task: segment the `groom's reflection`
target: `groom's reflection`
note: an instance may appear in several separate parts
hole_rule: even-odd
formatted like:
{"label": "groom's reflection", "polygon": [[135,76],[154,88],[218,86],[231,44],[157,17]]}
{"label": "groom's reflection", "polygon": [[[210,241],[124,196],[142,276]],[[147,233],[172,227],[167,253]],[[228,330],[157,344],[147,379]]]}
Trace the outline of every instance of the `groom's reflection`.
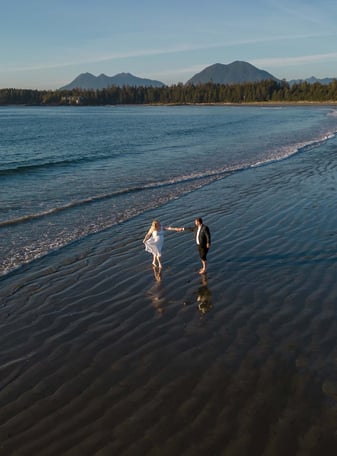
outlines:
{"label": "groom's reflection", "polygon": [[198,308],[200,312],[204,315],[205,314],[211,310],[213,306],[212,303],[212,297],[211,292],[208,287],[208,282],[206,274],[201,276],[201,281],[202,285],[198,288],[197,294]]}

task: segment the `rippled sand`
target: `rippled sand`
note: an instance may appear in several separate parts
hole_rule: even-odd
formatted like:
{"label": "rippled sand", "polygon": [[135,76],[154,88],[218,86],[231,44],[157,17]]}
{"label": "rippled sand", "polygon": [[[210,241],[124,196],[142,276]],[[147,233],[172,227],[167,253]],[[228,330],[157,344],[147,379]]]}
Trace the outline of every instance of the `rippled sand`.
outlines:
{"label": "rippled sand", "polygon": [[[328,144],[319,155],[313,151],[283,162],[233,175],[130,222],[84,240],[32,264],[1,280],[0,335],[0,455],[165,455],[170,456],[221,455],[337,455],[337,217],[336,213],[337,154],[333,144]],[[153,273],[150,255],[144,252],[141,241],[152,219],[157,216],[166,224],[189,225],[197,215],[202,215],[214,235],[207,277],[200,277],[197,251],[190,233],[168,233],[165,239],[163,274]]]}

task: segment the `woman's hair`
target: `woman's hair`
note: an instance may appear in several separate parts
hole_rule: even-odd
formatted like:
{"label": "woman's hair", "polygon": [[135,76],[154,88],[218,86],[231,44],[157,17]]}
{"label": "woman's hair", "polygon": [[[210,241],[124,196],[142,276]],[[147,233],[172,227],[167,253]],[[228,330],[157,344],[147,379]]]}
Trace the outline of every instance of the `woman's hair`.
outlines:
{"label": "woman's hair", "polygon": [[151,227],[153,229],[161,228],[160,227],[160,222],[156,219],[154,220],[153,221]]}

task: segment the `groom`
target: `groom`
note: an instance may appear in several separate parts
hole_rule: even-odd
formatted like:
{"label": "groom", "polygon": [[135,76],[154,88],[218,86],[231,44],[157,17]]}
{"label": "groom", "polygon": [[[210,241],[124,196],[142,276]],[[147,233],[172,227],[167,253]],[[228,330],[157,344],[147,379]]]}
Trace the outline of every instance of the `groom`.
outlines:
{"label": "groom", "polygon": [[211,237],[209,228],[203,224],[202,218],[199,217],[194,220],[195,226],[188,228],[183,228],[184,231],[191,231],[194,233],[195,239],[197,245],[200,258],[202,263],[202,267],[198,273],[203,274],[207,272],[207,254],[209,249],[211,245]]}

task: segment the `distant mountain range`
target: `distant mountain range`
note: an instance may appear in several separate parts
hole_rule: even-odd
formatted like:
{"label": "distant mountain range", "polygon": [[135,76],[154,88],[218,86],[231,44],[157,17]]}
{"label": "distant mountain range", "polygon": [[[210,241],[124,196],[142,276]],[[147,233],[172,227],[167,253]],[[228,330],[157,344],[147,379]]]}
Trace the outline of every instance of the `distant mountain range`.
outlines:
{"label": "distant mountain range", "polygon": [[289,81],[289,84],[292,85],[296,83],[307,82],[311,84],[316,83],[316,82],[321,84],[326,85],[330,84],[333,80],[337,79],[337,78],[325,78],[319,79],[313,76],[312,77],[305,79],[298,79]]}
{"label": "distant mountain range", "polygon": [[[212,82],[218,84],[237,84],[247,82],[257,82],[270,79],[277,81],[281,81],[269,73],[243,61],[236,61],[229,64],[223,64],[217,63],[206,68],[189,79],[186,84],[195,84]],[[113,86],[122,87],[122,86],[143,87],[162,87],[166,85],[162,82],[156,80],[140,78],[129,73],[120,73],[114,76],[107,76],[103,74],[95,76],[90,73],[83,73],[78,76],[70,83],[60,88],[62,90],[70,90],[75,88],[84,89],[101,89]],[[309,83],[313,83],[318,82],[322,84],[328,84],[336,78],[330,78],[318,79],[313,76],[302,81],[301,79],[288,81],[290,85],[305,81]]]}
{"label": "distant mountain range", "polygon": [[107,88],[113,86],[121,87],[126,86],[136,87],[140,86],[147,87],[151,86],[154,87],[163,87],[165,84],[157,80],[145,79],[137,77],[129,73],[120,73],[114,76],[107,76],[104,74],[99,75],[97,77],[90,73],[83,73],[78,76],[70,83],[60,88],[60,90],[70,90],[75,88],[86,89],[102,89]]}

